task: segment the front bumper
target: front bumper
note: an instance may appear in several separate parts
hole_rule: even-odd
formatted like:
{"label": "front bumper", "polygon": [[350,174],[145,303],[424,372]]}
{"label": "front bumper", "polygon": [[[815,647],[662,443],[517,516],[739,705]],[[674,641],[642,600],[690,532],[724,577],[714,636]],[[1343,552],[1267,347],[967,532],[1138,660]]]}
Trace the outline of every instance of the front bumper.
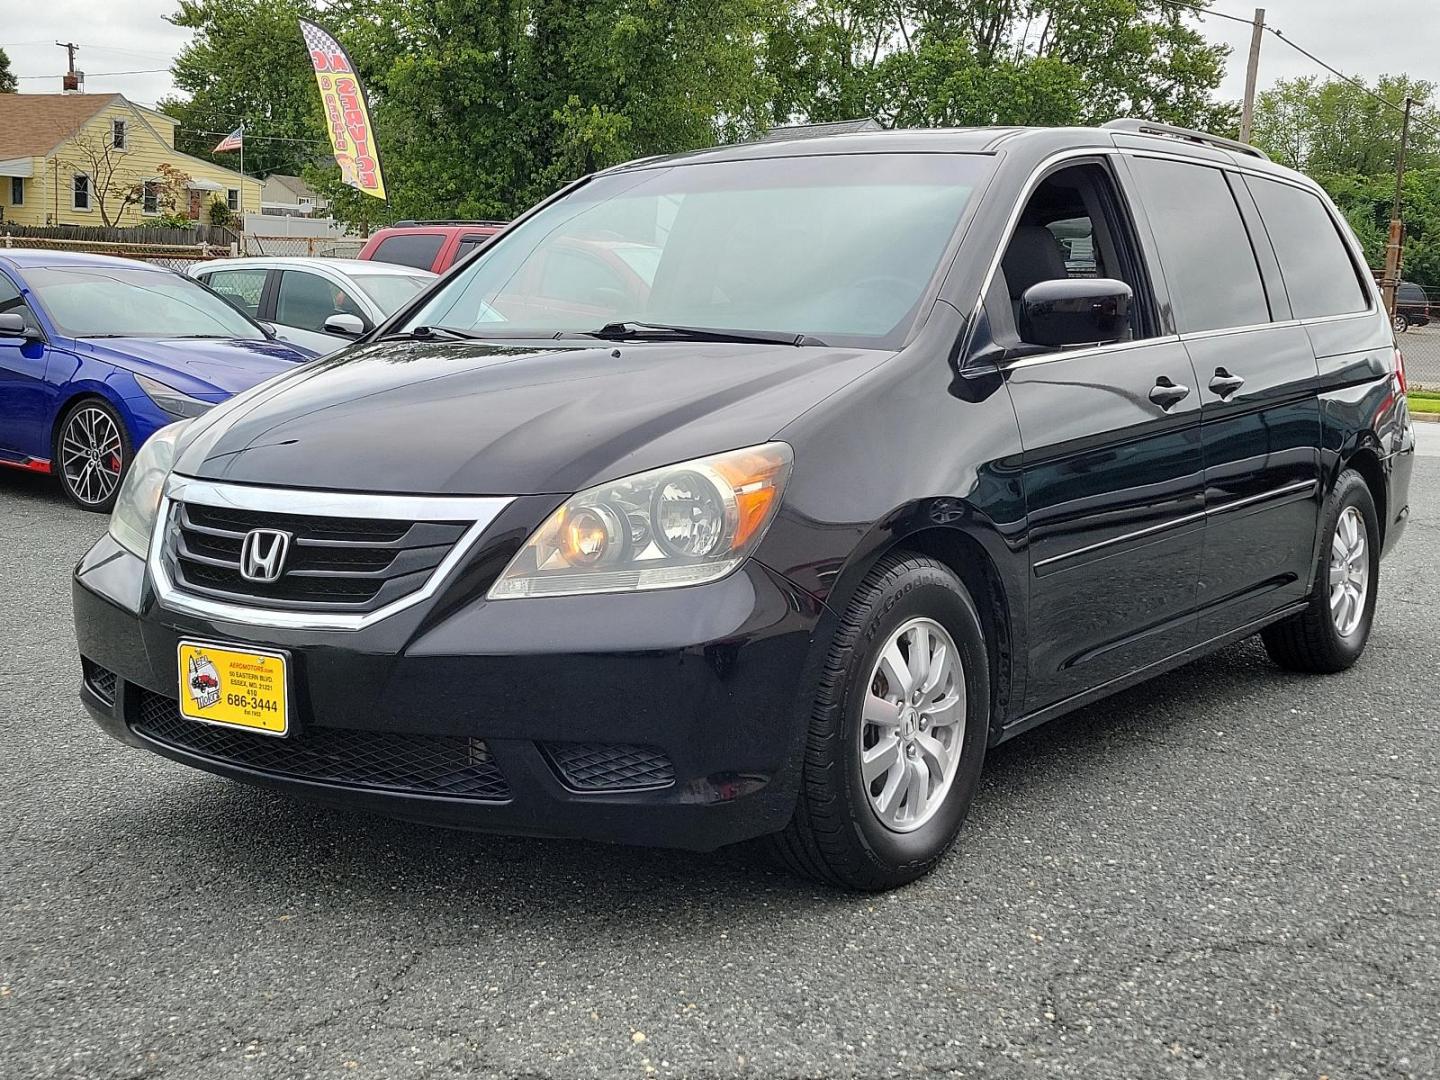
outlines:
{"label": "front bumper", "polygon": [[[355,632],[262,628],[170,611],[157,603],[143,563],[106,537],[81,561],[74,579],[74,612],[85,671],[81,699],[101,727],[121,741],[217,774],[398,817],[488,831],[591,839],[706,850],[783,828],[796,804],[814,640],[824,609],[807,594],[756,561],[710,585],[649,593],[417,606]],[[182,638],[280,649],[290,654],[292,742],[182,721],[173,712],[178,689],[177,642]],[[499,772],[497,784],[480,780],[480,768]]]}

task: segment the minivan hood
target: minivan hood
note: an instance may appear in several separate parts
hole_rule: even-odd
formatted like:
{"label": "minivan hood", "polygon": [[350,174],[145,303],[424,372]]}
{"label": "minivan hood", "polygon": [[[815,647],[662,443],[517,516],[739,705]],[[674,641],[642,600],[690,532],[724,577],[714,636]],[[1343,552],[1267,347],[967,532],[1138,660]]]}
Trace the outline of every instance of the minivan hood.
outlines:
{"label": "minivan hood", "polygon": [[220,401],[279,373],[291,371],[295,365],[309,359],[314,353],[283,342],[257,339],[127,338],[81,339],[76,344],[86,346],[96,355],[129,371],[149,376],[179,391],[204,400]]}
{"label": "minivan hood", "polygon": [[179,474],[206,479],[277,486],[396,493],[498,495],[567,494],[613,478],[718,451],[764,442],[801,413],[892,354],[872,350],[717,343],[651,343],[593,346],[562,344],[520,347],[474,342],[385,342],[360,346],[314,362],[216,410],[197,425],[175,465]]}

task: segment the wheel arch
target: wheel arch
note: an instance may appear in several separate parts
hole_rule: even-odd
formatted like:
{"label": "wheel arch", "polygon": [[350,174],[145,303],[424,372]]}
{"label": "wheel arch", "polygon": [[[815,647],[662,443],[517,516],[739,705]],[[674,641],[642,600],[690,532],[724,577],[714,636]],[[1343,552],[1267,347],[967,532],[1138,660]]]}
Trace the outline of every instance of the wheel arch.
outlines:
{"label": "wheel arch", "polygon": [[1379,452],[1379,444],[1373,433],[1366,432],[1340,457],[1334,473],[1330,478],[1327,491],[1332,490],[1343,472],[1348,469],[1358,472],[1366,482],[1376,509],[1382,547],[1389,523],[1388,486],[1385,471]]}
{"label": "wheel arch", "polygon": [[[933,558],[950,568],[966,587],[979,612],[991,656],[991,737],[996,739],[1015,702],[1023,698],[1022,678],[1026,666],[1016,660],[1025,650],[1024,595],[1028,564],[987,518],[970,508],[957,516],[954,499],[935,500],[929,513],[917,514],[914,507],[889,518],[869,535],[839,574],[825,602],[837,613],[845,611],[865,577],[885,556],[900,552],[911,552]],[[936,518],[962,518],[954,524],[939,524]],[[943,515],[934,513],[935,504],[947,508]],[[909,527],[897,526],[896,517],[909,522]]]}

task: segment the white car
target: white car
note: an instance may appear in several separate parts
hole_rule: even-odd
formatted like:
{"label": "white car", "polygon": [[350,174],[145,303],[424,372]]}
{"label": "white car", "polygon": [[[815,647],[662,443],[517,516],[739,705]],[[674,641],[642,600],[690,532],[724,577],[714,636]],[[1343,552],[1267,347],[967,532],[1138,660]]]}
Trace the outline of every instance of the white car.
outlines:
{"label": "white car", "polygon": [[377,325],[425,289],[438,276],[428,271],[401,265],[358,260],[303,257],[248,257],[212,260],[194,264],[187,271],[251,317],[272,325],[280,339],[324,355]]}

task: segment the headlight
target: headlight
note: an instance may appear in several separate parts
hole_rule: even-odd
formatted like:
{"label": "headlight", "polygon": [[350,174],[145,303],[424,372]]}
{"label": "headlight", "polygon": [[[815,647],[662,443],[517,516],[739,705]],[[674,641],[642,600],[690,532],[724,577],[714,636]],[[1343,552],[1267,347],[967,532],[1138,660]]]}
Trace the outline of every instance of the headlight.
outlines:
{"label": "headlight", "polygon": [[214,403],[200,400],[143,375],[137,374],[133,376],[144,392],[162,411],[177,418],[192,418],[201,415],[214,407]]}
{"label": "headlight", "polygon": [[109,523],[109,534],[122,546],[140,558],[146,558],[165,481],[174,462],[177,441],[190,421],[183,421],[168,426],[155,433],[136,454],[119,492]]}
{"label": "headlight", "polygon": [[758,544],[778,508],[793,457],[787,444],[771,443],[686,462],[624,478],[580,492],[555,511],[522,547],[489,591],[489,599],[639,591],[692,585],[719,579],[735,569]]}

